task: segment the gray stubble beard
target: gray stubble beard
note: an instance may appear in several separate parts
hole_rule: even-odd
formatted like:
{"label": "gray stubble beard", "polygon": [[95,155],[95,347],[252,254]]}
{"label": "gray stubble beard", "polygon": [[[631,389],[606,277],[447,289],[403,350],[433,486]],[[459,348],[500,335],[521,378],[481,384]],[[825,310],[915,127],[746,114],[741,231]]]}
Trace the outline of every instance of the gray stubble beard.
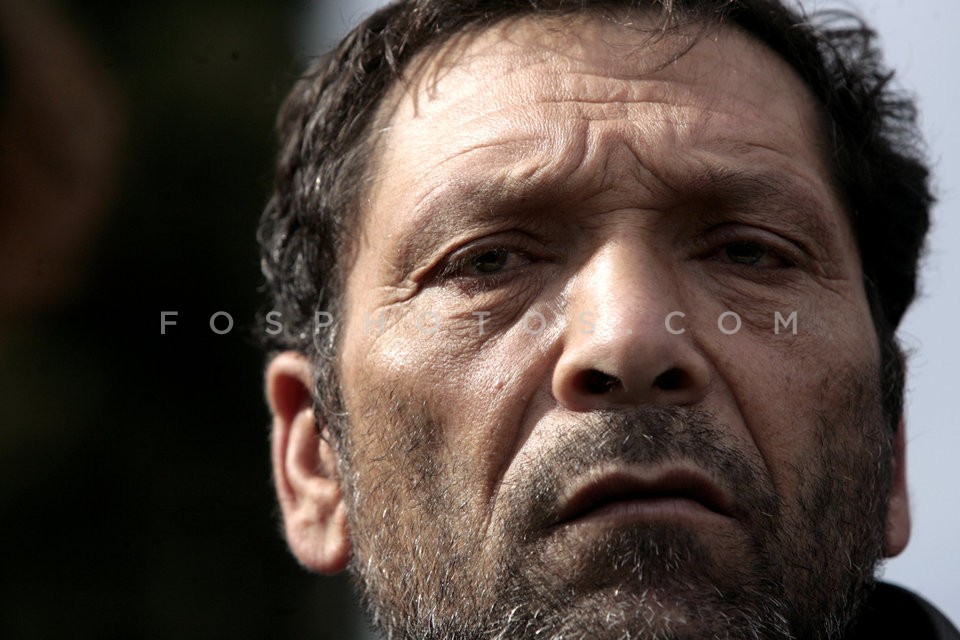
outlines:
{"label": "gray stubble beard", "polygon": [[[386,640],[679,640],[684,638],[829,640],[842,637],[873,585],[882,546],[887,499],[890,490],[892,438],[879,411],[860,411],[880,404],[873,402],[869,380],[854,381],[847,411],[831,420],[820,418],[821,444],[797,475],[804,480],[795,506],[783,505],[760,468],[727,444],[708,413],[676,408],[591,413],[563,441],[542,456],[527,480],[497,499],[504,505],[488,540],[464,507],[471,502],[454,473],[434,457],[441,427],[424,412],[394,402],[390,415],[405,427],[390,448],[397,457],[377,460],[377,475],[366,482],[352,455],[363,444],[351,442],[349,426],[340,451],[354,551],[350,566],[368,619]],[[577,546],[569,531],[545,535],[539,526],[548,522],[565,476],[603,460],[652,463],[679,457],[695,461],[723,480],[751,510],[745,523],[751,543],[743,563],[733,568],[722,566],[692,531],[669,525],[639,525],[608,533],[577,554],[563,551]]]}

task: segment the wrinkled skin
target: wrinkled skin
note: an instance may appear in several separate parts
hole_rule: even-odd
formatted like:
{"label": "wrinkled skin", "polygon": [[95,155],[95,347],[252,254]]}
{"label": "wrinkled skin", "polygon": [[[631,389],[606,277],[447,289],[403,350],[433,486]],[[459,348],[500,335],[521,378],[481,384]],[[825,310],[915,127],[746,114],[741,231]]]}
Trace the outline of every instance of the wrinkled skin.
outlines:
{"label": "wrinkled skin", "polygon": [[[336,473],[344,490],[331,503],[346,526],[324,528],[336,551],[318,560],[290,533],[293,549],[311,567],[332,572],[350,560],[374,620],[390,638],[813,638],[839,635],[868,590],[879,558],[903,548],[907,529],[898,449],[880,409],[877,342],[863,288],[857,249],[825,165],[812,98],[784,61],[729,27],[652,37],[647,31],[581,15],[574,19],[522,18],[456,40],[413,67],[409,83],[395,89],[380,113],[384,126],[348,285],[339,366],[347,414]],[[619,473],[653,479],[679,470],[703,477],[725,501],[722,510],[689,499],[640,500],[602,514],[568,517],[576,490]],[[775,313],[796,314],[796,332],[775,322]]]}

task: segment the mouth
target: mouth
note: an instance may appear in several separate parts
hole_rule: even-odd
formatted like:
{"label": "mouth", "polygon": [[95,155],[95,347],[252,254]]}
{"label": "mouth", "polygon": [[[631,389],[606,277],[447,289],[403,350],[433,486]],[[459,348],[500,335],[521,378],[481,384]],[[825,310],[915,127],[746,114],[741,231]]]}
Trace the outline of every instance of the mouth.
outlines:
{"label": "mouth", "polygon": [[718,516],[726,518],[733,518],[731,499],[711,478],[696,470],[673,468],[652,473],[641,469],[616,470],[589,475],[573,486],[562,506],[556,522],[558,527],[593,523],[621,523],[643,521],[675,521]]}

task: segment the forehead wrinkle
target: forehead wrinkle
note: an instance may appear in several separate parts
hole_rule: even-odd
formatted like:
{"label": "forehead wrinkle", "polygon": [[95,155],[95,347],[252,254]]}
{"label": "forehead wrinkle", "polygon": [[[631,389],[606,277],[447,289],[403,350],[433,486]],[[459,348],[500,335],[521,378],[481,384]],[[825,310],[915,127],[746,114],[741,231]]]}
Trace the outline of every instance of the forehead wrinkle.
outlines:
{"label": "forehead wrinkle", "polygon": [[[658,14],[651,8],[636,7],[610,10],[601,8],[580,10],[566,14],[540,14],[522,13],[507,17],[488,25],[471,25],[418,53],[406,67],[401,78],[389,92],[384,102],[395,105],[408,97],[415,114],[419,115],[420,97],[430,101],[441,95],[440,85],[451,72],[458,70],[482,74],[494,66],[502,80],[539,64],[560,65],[564,74],[602,65],[604,75],[611,80],[633,81],[667,68],[720,26],[708,20],[668,27],[657,20]],[[619,64],[615,70],[610,68],[610,57],[597,52],[601,49],[614,50],[616,60],[644,60],[638,65]],[[621,42],[616,39],[622,32],[625,36]],[[506,51],[510,55],[507,62],[503,56]]]}
{"label": "forehead wrinkle", "polygon": [[[414,119],[420,116],[419,98],[425,93],[429,101],[443,99],[438,87],[444,77],[458,70],[472,76],[470,67],[481,76],[490,65],[501,72],[496,82],[515,87],[513,104],[523,100],[562,102],[568,99],[583,104],[591,102],[633,102],[625,94],[643,92],[649,102],[650,93],[660,93],[662,101],[676,100],[678,88],[688,85],[694,89],[685,96],[689,101],[702,87],[701,77],[712,77],[709,66],[721,64],[719,56],[708,60],[695,59],[697,65],[685,74],[673,74],[664,81],[650,76],[647,68],[625,75],[607,66],[595,72],[596,60],[589,60],[590,48],[585,45],[587,35],[598,32],[608,47],[617,45],[608,42],[609,31],[597,30],[600,22],[593,14],[586,16],[518,16],[490,26],[462,32],[433,49],[422,52],[405,74],[406,81],[389,103],[396,107],[408,96]],[[553,76],[559,80],[543,86],[531,85],[521,72],[536,64],[556,64],[565,60],[562,72]],[[700,25],[700,32],[683,40],[679,46],[667,46],[672,61],[678,60],[692,47],[712,45],[722,49],[718,41],[703,37],[710,25]],[[544,26],[559,21],[563,27],[576,19],[585,33],[575,33],[577,48],[569,46],[571,30],[567,29],[558,31]],[[753,42],[754,50],[768,54],[756,57],[766,71],[777,71],[768,59],[776,55],[757,42]],[[484,87],[477,87],[475,92],[455,97],[453,106],[469,103],[484,94]],[[667,36],[677,39],[682,35],[674,31],[668,34],[658,32],[656,52],[662,49]],[[596,78],[585,99],[582,91],[576,90],[584,78]],[[511,33],[527,25],[539,26],[539,39],[535,29],[524,29],[522,38],[514,38]],[[768,74],[751,74],[750,82],[755,85],[758,78]],[[742,112],[744,96],[737,94],[740,102],[735,111]],[[559,50],[558,34],[564,36],[564,48]],[[636,50],[643,49],[643,45],[630,42],[628,46]],[[390,121],[395,121],[398,114],[391,108]],[[616,80],[637,80],[643,77],[644,82],[616,82]],[[728,34],[739,31],[735,28],[724,28]],[[547,57],[545,50],[561,54]],[[426,85],[429,91],[412,90]],[[664,71],[670,64],[654,69]],[[510,65],[502,62],[509,55]],[[750,36],[740,33],[741,37],[750,40]],[[654,91],[658,84],[664,90]],[[639,29],[632,28],[631,37]],[[502,47],[504,42],[515,46]],[[462,82],[455,85],[462,91]],[[581,54],[576,58],[578,46]]]}
{"label": "forehead wrinkle", "polygon": [[[518,82],[507,104],[491,105],[483,103],[483,86],[463,95],[454,95],[444,104],[437,104],[438,111],[431,116],[443,120],[458,119],[460,128],[465,131],[480,130],[488,137],[487,143],[468,141],[470,147],[455,151],[454,156],[491,146],[512,135],[530,142],[538,134],[545,138],[554,135],[542,131],[541,123],[535,120],[551,107],[571,107],[572,111],[559,114],[566,120],[602,121],[607,120],[651,120],[651,114],[642,111],[643,107],[657,106],[658,123],[677,130],[708,129],[710,119],[716,116],[743,119],[758,120],[743,112],[756,108],[758,115],[765,112],[754,102],[744,102],[744,96],[738,96],[736,104],[727,104],[735,98],[729,95],[711,96],[711,101],[698,90],[704,87],[687,78],[646,78],[639,82],[615,82],[597,73],[578,71],[571,74],[563,74],[562,80],[531,89],[529,82]],[[433,128],[435,122],[426,118],[426,114],[409,114],[404,119],[408,135],[401,142],[406,143],[418,137],[414,131]],[[805,105],[796,104],[794,119],[809,126],[811,117]],[[796,122],[784,123],[789,128],[795,128]],[[500,125],[483,129],[484,123]],[[530,112],[531,107],[538,107],[542,110]],[[778,120],[788,116],[779,113]],[[421,141],[431,137],[420,135]],[[472,112],[474,117],[463,118]],[[584,82],[593,78],[598,82]]]}
{"label": "forehead wrinkle", "polygon": [[[441,84],[452,74],[459,72],[469,77],[495,71],[498,83],[515,88],[513,95],[535,101],[560,101],[585,94],[578,90],[586,84],[575,80],[596,79],[587,93],[596,94],[596,101],[632,101],[622,97],[638,86],[646,94],[655,84],[665,87],[664,100],[677,97],[677,89],[690,87],[692,96],[710,85],[717,67],[724,67],[723,48],[719,40],[704,38],[705,31],[684,38],[682,33],[658,34],[654,49],[647,42],[618,45],[602,40],[606,48],[627,47],[632,53],[616,58],[618,66],[611,68],[608,57],[598,61],[589,55],[597,46],[579,51],[570,46],[570,32],[560,32],[564,37],[562,50],[554,32],[547,31],[543,41],[527,39],[516,42],[501,34],[502,29],[495,25],[482,31],[466,33],[439,53],[423,58],[412,73],[413,81],[406,84],[415,116],[419,116],[419,98],[422,94],[430,102],[443,98]],[[752,43],[756,56],[754,63],[763,68],[747,79],[752,86],[765,77],[773,77],[784,71],[775,53],[735,27],[724,27],[722,31],[727,34],[736,33]],[[694,48],[714,46],[718,54],[705,59],[702,55],[689,63],[683,76],[672,74],[667,80],[659,77]],[[555,81],[544,86],[532,85],[524,72],[540,65],[549,65]],[[511,19],[517,27],[539,23],[548,18]],[[574,34],[576,43],[584,46],[585,34]],[[581,17],[581,22],[587,26],[597,22]],[[624,59],[638,60],[638,65],[625,64]],[[462,90],[462,84],[449,80],[452,86]],[[486,92],[481,87],[468,97]],[[410,87],[420,87],[421,91],[409,92]],[[745,97],[736,91],[736,99],[741,100]],[[667,51],[666,62],[655,59],[664,56]],[[663,46],[668,36],[673,42]],[[597,91],[605,85],[610,88],[605,91]],[[765,106],[766,101],[751,106]],[[646,60],[641,56],[649,52]]]}
{"label": "forehead wrinkle", "polygon": [[[445,180],[469,170],[472,161],[490,167],[502,166],[505,172],[520,173],[530,178],[543,171],[561,173],[554,181],[568,178],[580,167],[618,146],[628,147],[636,162],[643,165],[653,160],[643,148],[659,138],[670,137],[674,146],[682,146],[682,141],[694,127],[707,127],[714,115],[730,116],[694,105],[678,105],[666,99],[639,99],[612,103],[602,99],[545,100],[535,104],[507,105],[471,118],[461,119],[456,113],[448,120],[457,120],[462,135],[449,138],[443,155],[416,172],[416,183],[427,184],[437,175]],[[406,122],[407,131],[394,141],[393,152],[403,151],[405,155],[416,152],[418,144],[433,143],[427,135],[432,127],[430,122],[423,120],[418,123]],[[544,128],[544,122],[563,121],[565,125],[561,130]],[[646,107],[649,112],[629,110],[631,105]],[[649,122],[655,122],[657,126],[644,128]],[[458,165],[456,161],[463,161],[466,169]],[[480,159],[470,158],[481,153]],[[427,191],[420,199],[430,196]]]}

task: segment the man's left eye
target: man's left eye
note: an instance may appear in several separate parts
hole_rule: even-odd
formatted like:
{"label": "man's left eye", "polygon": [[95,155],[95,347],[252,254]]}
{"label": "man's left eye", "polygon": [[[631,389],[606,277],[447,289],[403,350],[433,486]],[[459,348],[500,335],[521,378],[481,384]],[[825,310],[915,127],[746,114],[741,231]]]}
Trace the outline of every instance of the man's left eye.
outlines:
{"label": "man's left eye", "polygon": [[725,262],[743,266],[770,269],[784,268],[796,266],[795,262],[785,256],[783,252],[771,247],[766,243],[748,240],[741,240],[727,243],[721,248],[719,258]]}

